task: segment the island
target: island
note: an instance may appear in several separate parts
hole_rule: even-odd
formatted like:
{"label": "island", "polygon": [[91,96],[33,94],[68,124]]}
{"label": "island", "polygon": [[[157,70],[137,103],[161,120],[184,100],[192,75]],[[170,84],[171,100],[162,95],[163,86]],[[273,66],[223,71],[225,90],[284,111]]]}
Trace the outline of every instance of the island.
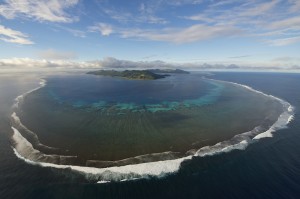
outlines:
{"label": "island", "polygon": [[98,70],[96,71],[91,71],[86,74],[88,74],[99,75],[115,77],[119,77],[128,79],[137,80],[152,80],[164,78],[170,75],[167,75],[157,74],[151,71],[147,70],[127,70],[123,71],[111,70]]}
{"label": "island", "polygon": [[190,74],[188,73],[190,72],[179,69],[149,69],[148,71],[155,73],[166,73],[181,74]]}

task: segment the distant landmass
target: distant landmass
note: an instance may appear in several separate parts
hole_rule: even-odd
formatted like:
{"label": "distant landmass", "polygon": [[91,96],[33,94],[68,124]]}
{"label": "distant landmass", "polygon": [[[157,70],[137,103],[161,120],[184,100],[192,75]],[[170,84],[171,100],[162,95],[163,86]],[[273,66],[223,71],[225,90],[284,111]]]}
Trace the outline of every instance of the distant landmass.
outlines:
{"label": "distant landmass", "polygon": [[88,74],[99,75],[115,77],[119,77],[128,79],[139,80],[152,80],[164,78],[170,75],[165,75],[157,74],[149,70],[127,70],[123,71],[109,70],[100,70],[96,71],[91,71],[86,74]]}
{"label": "distant landmass", "polygon": [[190,74],[188,73],[190,72],[179,69],[149,69],[148,71],[155,73],[167,73],[182,74]]}

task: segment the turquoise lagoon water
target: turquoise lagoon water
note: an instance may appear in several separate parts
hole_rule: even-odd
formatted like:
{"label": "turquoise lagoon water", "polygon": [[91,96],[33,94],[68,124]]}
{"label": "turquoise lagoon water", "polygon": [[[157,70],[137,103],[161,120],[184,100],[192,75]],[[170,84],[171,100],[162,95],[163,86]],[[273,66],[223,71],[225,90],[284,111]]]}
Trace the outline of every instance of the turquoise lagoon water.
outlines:
{"label": "turquoise lagoon water", "polygon": [[[24,125],[38,136],[41,143],[57,149],[55,154],[73,156],[77,158],[69,160],[68,164],[102,167],[179,158],[193,153],[198,149],[204,146],[212,145],[231,138],[235,135],[252,130],[258,126],[266,130],[275,122],[282,111],[282,107],[279,102],[269,97],[230,83],[206,79],[200,74],[191,74],[187,75],[173,75],[164,79],[143,81],[88,75],[68,75],[47,77],[46,86],[27,95],[22,105],[17,113]],[[51,153],[41,148],[46,153]]]}

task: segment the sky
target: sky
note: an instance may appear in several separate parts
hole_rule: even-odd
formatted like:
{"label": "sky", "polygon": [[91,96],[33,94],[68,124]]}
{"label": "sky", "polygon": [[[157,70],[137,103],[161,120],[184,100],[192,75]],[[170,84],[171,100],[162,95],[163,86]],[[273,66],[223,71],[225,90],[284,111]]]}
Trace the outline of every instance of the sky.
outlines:
{"label": "sky", "polygon": [[26,70],[43,69],[53,70],[67,68],[168,68],[172,67],[193,70],[241,70],[300,71],[300,0],[249,0],[245,1],[235,0],[0,0],[0,69],[22,69]]}

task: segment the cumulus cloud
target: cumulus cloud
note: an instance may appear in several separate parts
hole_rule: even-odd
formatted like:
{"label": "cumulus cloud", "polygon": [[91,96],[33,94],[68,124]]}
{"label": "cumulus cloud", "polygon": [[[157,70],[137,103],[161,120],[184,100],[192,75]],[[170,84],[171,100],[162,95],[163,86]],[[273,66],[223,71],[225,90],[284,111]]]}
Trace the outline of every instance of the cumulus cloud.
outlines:
{"label": "cumulus cloud", "polygon": [[278,57],[271,60],[271,62],[272,62],[277,65],[288,65],[295,69],[300,69],[300,57],[283,56],[282,57]]}
{"label": "cumulus cloud", "polygon": [[41,51],[38,53],[38,57],[42,59],[51,60],[64,60],[73,59],[77,58],[77,56],[75,52],[59,51],[52,49],[46,49],[48,50]]}
{"label": "cumulus cloud", "polygon": [[24,45],[29,44],[33,44],[33,42],[29,39],[27,35],[19,31],[14,30],[9,28],[3,27],[5,26],[0,25],[0,40],[11,43],[24,44]]}
{"label": "cumulus cloud", "polygon": [[136,68],[140,69],[147,68],[151,68],[170,67],[174,67],[174,64],[169,64],[165,62],[157,60],[158,61],[137,61],[121,60],[111,57],[107,57],[102,60],[98,61],[99,66],[103,67],[104,68],[121,68],[125,69],[130,68]]}
{"label": "cumulus cloud", "polygon": [[79,0],[5,0],[0,6],[0,15],[8,19],[13,19],[17,17],[25,17],[34,19],[40,21],[60,22],[65,23],[73,22],[77,19],[69,15],[65,10],[77,4]]}
{"label": "cumulus cloud", "polygon": [[95,65],[95,63],[93,62],[78,62],[63,60],[49,60],[41,59],[41,60],[26,58],[12,58],[10,59],[0,59],[0,69],[19,69],[17,70],[24,69],[22,70],[31,69],[37,70],[42,69],[51,69],[55,68],[62,69],[74,69],[87,68],[91,68],[100,67],[99,65]]}
{"label": "cumulus cloud", "polygon": [[238,64],[228,63],[230,64],[214,63],[205,63],[195,62],[179,63],[159,61],[139,61],[121,60],[111,57],[107,57],[101,60],[78,62],[66,60],[39,60],[27,58],[0,59],[0,70],[2,69],[9,70],[7,69],[26,70],[57,70],[59,69],[64,70],[68,69],[72,70],[77,69],[93,70],[102,69],[118,69],[122,70],[127,69],[150,69],[159,68],[163,69],[168,68],[179,68],[187,70],[213,70],[211,71],[217,70],[222,71],[231,70],[235,71],[244,70],[252,70],[256,71],[267,70],[296,70],[300,69],[299,62],[295,62],[286,64],[280,63],[270,63],[266,64],[260,63],[247,64],[243,63]]}

